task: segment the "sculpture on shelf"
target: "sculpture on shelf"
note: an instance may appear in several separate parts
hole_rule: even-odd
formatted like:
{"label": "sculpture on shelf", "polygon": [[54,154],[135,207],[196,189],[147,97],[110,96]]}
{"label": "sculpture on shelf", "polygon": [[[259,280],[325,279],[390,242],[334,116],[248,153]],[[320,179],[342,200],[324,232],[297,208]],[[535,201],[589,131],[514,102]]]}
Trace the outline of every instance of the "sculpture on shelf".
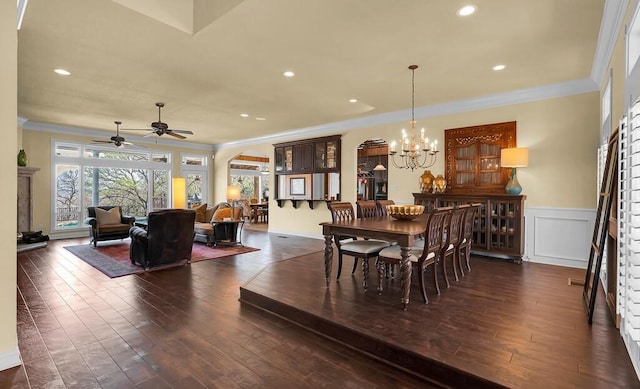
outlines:
{"label": "sculpture on shelf", "polygon": [[446,190],[446,183],[447,185],[445,178],[440,174],[439,174],[435,177],[434,182],[434,192],[437,193],[444,193]]}

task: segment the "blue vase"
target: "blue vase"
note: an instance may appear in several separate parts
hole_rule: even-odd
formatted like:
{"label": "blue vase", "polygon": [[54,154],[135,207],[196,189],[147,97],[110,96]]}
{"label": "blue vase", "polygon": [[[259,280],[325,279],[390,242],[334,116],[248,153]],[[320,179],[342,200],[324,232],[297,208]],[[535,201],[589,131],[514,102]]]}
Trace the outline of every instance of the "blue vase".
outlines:
{"label": "blue vase", "polygon": [[522,189],[517,179],[516,170],[516,168],[512,168],[511,178],[510,179],[505,188],[507,194],[515,195],[519,195],[521,193]]}

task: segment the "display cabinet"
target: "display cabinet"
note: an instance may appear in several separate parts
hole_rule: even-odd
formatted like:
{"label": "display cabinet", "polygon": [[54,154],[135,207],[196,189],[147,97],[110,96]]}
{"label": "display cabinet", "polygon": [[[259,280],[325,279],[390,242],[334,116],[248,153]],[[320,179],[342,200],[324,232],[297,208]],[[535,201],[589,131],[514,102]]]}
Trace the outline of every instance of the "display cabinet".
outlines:
{"label": "display cabinet", "polygon": [[310,208],[314,208],[314,202],[337,200],[340,195],[340,135],[325,137],[315,138],[283,143],[274,144],[275,160],[275,200],[280,208],[286,202],[290,202],[295,209],[303,200],[309,203]]}
{"label": "display cabinet", "polygon": [[414,193],[414,203],[424,205],[425,211],[429,211],[435,207],[453,206],[461,204],[474,203],[480,203],[480,208],[474,223],[472,253],[481,255],[512,260],[516,262],[521,262],[524,251],[524,201],[527,197],[523,195],[491,194],[452,194],[446,193],[442,194]]}
{"label": "display cabinet", "polygon": [[505,122],[445,130],[445,155],[447,187],[447,192],[456,193],[504,193],[504,188],[509,180],[510,169],[502,169],[500,163],[500,152],[502,148],[516,147],[516,122]]}

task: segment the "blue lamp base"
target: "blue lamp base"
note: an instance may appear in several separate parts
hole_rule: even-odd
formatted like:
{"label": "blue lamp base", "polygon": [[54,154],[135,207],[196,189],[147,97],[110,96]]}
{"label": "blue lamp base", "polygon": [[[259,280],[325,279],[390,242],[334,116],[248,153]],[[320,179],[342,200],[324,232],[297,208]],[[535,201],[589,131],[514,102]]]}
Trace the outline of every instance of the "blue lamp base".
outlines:
{"label": "blue lamp base", "polygon": [[512,168],[511,178],[510,179],[505,188],[507,194],[514,195],[518,195],[521,193],[522,189],[518,181],[516,173],[516,168]]}

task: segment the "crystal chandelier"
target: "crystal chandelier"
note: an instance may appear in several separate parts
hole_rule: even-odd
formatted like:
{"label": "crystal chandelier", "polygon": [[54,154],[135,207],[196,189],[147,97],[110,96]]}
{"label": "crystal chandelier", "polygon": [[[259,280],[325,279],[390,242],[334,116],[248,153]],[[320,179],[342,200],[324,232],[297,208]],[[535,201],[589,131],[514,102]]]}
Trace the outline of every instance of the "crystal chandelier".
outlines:
{"label": "crystal chandelier", "polygon": [[[419,135],[415,126],[416,122],[414,117],[415,95],[415,87],[414,83],[415,77],[415,70],[419,65],[411,65],[408,67],[412,72],[412,98],[411,119],[410,123],[411,127],[408,133],[405,129],[402,129],[402,137],[400,141],[400,152],[396,152],[396,141],[391,142],[389,154],[392,164],[397,168],[413,170],[419,168],[428,168],[434,165],[437,158],[438,148],[437,139],[430,143],[428,138],[425,138],[424,128],[422,128]],[[400,156],[400,161],[396,162],[396,155]]]}

